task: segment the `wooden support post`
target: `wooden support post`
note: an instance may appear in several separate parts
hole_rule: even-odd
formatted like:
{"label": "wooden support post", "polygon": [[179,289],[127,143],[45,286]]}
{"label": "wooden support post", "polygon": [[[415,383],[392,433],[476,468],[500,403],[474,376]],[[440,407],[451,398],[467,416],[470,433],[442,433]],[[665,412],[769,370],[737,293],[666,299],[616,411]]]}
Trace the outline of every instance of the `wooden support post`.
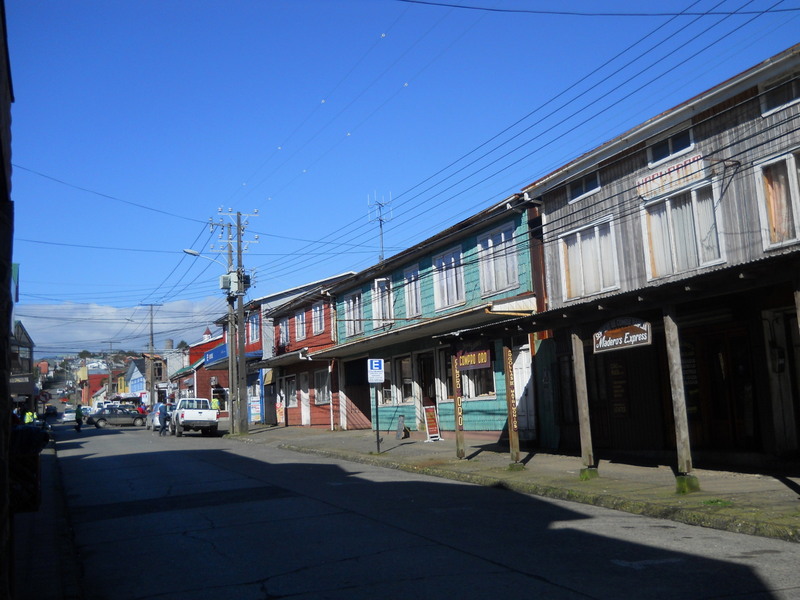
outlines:
{"label": "wooden support post", "polygon": [[589,479],[597,476],[597,468],[593,452],[590,421],[590,415],[588,403],[588,394],[586,378],[586,373],[582,338],[574,331],[571,335],[573,358],[573,367],[576,391],[582,459],[584,467],[581,471],[581,479]]}
{"label": "wooden support post", "polygon": [[796,314],[797,318],[798,328],[800,331],[800,277],[795,279],[794,290],[794,297]]}
{"label": "wooden support post", "polygon": [[462,459],[466,457],[463,424],[462,386],[461,374],[458,368],[458,364],[457,355],[452,355],[452,368],[454,387],[454,410],[455,426],[456,448],[457,458]]}
{"label": "wooden support post", "polygon": [[503,346],[507,405],[509,445],[511,462],[516,464],[520,462],[519,437],[516,398],[513,363],[513,355],[512,348],[508,345]]}
{"label": "wooden support post", "polygon": [[678,465],[678,472],[676,484],[678,493],[683,493],[700,490],[696,476],[691,475],[692,463],[690,441],[684,389],[683,374],[678,327],[675,322],[675,314],[674,307],[668,306],[663,309],[665,335],[675,428]]}

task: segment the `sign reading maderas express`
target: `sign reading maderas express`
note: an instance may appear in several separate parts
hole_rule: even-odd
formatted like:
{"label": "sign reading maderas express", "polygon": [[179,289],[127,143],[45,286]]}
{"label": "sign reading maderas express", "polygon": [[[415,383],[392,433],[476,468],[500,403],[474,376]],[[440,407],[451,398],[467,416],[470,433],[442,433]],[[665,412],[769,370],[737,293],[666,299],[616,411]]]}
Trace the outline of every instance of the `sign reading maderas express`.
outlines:
{"label": "sign reading maderas express", "polygon": [[652,328],[649,322],[633,318],[620,318],[604,324],[600,330],[593,334],[594,353],[616,350],[651,344],[652,340]]}

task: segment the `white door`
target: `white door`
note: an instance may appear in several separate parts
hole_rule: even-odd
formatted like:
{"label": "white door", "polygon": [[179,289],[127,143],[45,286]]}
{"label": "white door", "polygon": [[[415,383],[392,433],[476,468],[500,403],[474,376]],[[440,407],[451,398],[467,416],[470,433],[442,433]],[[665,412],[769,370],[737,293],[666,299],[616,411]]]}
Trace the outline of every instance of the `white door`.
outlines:
{"label": "white door", "polygon": [[514,383],[517,407],[517,414],[520,440],[530,440],[535,439],[536,435],[534,388],[532,379],[531,358],[530,348],[528,344],[513,348],[513,355]]}
{"label": "white door", "polygon": [[310,401],[309,390],[309,374],[306,372],[300,374],[299,379],[299,390],[301,414],[301,425],[310,425],[311,423]]}

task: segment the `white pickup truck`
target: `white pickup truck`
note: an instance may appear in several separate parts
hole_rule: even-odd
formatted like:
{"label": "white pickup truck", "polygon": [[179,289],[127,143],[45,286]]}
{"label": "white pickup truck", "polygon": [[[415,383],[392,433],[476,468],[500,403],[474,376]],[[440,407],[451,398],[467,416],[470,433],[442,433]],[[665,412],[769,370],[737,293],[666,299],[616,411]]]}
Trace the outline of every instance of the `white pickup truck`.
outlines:
{"label": "white pickup truck", "polygon": [[181,398],[178,402],[172,416],[170,428],[175,435],[181,437],[185,431],[199,431],[204,435],[216,435],[218,431],[219,411],[211,408],[211,402],[205,398]]}

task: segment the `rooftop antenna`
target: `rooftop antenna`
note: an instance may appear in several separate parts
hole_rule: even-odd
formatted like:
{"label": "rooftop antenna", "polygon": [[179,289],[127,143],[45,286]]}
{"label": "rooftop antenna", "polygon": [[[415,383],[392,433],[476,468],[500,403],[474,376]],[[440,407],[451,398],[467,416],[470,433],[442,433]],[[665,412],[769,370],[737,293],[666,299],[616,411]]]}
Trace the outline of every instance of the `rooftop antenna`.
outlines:
{"label": "rooftop antenna", "polygon": [[[383,224],[391,220],[393,215],[391,206],[391,193],[388,203],[383,199],[380,201],[377,200],[377,193],[375,191],[371,200],[368,194],[368,215],[370,222],[378,221],[379,225],[380,251],[379,262],[383,262],[384,258]],[[388,217],[384,215],[384,209],[388,207],[389,215]]]}

